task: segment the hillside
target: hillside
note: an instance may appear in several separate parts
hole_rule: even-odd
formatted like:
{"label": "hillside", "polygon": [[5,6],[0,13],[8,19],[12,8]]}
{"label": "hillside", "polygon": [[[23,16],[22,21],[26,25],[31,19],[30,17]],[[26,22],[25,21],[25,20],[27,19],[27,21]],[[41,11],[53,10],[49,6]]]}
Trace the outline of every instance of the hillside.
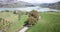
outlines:
{"label": "hillside", "polygon": [[[16,14],[11,13],[13,12],[0,12],[0,18],[1,18],[9,20],[9,22],[11,22],[10,26],[9,27],[6,31],[7,32],[16,32],[21,28],[23,27],[25,20],[26,22],[27,16],[28,15],[22,15],[20,18],[20,20],[18,20],[18,15]],[[2,29],[1,30],[1,24],[2,20],[0,23],[0,32],[1,32]],[[3,25],[2,26],[3,29],[3,26],[5,26],[6,29],[6,26],[5,25],[7,24],[5,24]],[[4,23],[6,23],[5,21]],[[24,20],[23,21],[23,19],[24,19]]]}
{"label": "hillside", "polygon": [[57,12],[43,12],[41,13],[40,14],[41,18],[36,25],[33,26],[28,29],[27,32],[60,32],[60,11],[59,13]]}
{"label": "hillside", "polygon": [[8,3],[4,4],[0,3],[0,8],[17,8],[22,7],[26,7],[35,6],[33,4],[21,1],[17,1],[19,2],[12,3]]}
{"label": "hillside", "polygon": [[57,2],[49,5],[52,5],[48,8],[59,9],[60,11],[60,2]]}
{"label": "hillside", "polygon": [[40,6],[44,7],[48,7],[52,9],[59,9],[60,11],[60,0],[59,2],[53,3],[45,3]]}

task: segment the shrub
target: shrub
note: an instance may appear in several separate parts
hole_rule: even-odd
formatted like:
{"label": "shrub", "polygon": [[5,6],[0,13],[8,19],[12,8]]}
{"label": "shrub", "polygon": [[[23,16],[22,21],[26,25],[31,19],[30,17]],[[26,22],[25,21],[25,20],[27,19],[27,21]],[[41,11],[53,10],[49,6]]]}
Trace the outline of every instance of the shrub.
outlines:
{"label": "shrub", "polygon": [[25,24],[31,26],[36,24],[37,23],[37,19],[31,16],[30,16],[25,23],[27,23]]}
{"label": "shrub", "polygon": [[35,24],[37,20],[35,19],[37,18],[35,18],[31,16],[30,16],[25,23],[25,25],[31,26]]}
{"label": "shrub", "polygon": [[5,12],[9,12],[9,10],[5,10]]}
{"label": "shrub", "polygon": [[31,16],[31,17],[28,18],[28,21],[29,25],[32,25],[36,23],[36,19],[35,18]]}
{"label": "shrub", "polygon": [[33,11],[29,12],[29,16],[26,22],[25,21],[26,25],[27,25],[31,26],[37,23],[37,22],[39,18],[39,13],[35,10],[31,10]]}
{"label": "shrub", "polygon": [[28,15],[29,13],[30,12],[26,12],[25,15]]}
{"label": "shrub", "polygon": [[32,16],[38,20],[39,16],[39,12],[35,11],[37,10],[33,10],[29,13],[29,17]]}
{"label": "shrub", "polygon": [[3,18],[0,18],[0,23],[2,19]]}
{"label": "shrub", "polygon": [[6,32],[6,30],[8,30],[11,24],[11,22],[5,19],[1,18],[0,19],[0,29],[2,32]]}
{"label": "shrub", "polygon": [[15,10],[14,9],[13,14],[17,14],[17,11]]}

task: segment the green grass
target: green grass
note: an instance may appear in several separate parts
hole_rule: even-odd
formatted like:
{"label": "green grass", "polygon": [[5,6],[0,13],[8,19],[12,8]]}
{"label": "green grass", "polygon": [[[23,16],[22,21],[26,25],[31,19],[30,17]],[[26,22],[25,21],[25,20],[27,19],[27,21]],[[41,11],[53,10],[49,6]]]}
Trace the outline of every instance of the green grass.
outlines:
{"label": "green grass", "polygon": [[11,20],[11,24],[12,23],[10,27],[7,31],[8,32],[15,32],[19,30],[17,29],[23,28],[21,27],[25,24],[24,23],[27,19],[27,15],[22,15],[20,20],[18,20],[18,15],[14,14],[10,12],[0,12],[0,18],[9,19],[10,22]]}
{"label": "green grass", "polygon": [[33,26],[28,29],[27,32],[60,32],[60,13],[54,12],[44,12],[40,13],[41,18],[36,25]]}

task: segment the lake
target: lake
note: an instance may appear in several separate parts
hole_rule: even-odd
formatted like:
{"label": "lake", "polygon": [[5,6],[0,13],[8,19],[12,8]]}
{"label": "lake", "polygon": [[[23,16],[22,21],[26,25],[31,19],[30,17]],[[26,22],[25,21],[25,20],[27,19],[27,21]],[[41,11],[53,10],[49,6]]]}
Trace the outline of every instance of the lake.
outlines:
{"label": "lake", "polygon": [[36,10],[41,12],[48,11],[60,11],[60,10],[52,9],[48,8],[44,8],[36,6],[37,7],[30,7],[18,8],[0,8],[0,11],[5,10],[12,10],[10,11],[15,10],[27,11]]}

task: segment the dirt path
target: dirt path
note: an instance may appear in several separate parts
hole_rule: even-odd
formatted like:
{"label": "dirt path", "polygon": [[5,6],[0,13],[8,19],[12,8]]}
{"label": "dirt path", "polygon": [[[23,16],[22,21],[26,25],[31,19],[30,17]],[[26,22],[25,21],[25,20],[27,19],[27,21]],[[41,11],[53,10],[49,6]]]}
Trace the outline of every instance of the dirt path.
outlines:
{"label": "dirt path", "polygon": [[19,31],[20,32],[25,32],[29,27],[26,26]]}

